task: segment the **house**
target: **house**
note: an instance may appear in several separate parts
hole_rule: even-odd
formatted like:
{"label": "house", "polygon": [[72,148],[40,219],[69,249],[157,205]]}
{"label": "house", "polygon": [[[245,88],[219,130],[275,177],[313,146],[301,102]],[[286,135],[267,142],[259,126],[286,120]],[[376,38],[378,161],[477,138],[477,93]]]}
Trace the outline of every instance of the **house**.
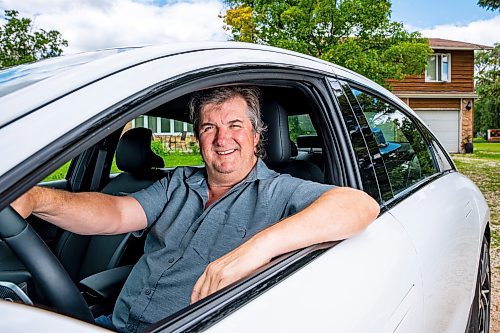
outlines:
{"label": "house", "polygon": [[429,44],[434,52],[429,58],[424,75],[410,76],[401,81],[389,80],[392,91],[415,111],[432,130],[447,150],[452,153],[464,152],[463,144],[473,139],[473,122],[474,102],[477,97],[474,91],[474,50],[493,49],[488,46],[435,38],[429,38]]}

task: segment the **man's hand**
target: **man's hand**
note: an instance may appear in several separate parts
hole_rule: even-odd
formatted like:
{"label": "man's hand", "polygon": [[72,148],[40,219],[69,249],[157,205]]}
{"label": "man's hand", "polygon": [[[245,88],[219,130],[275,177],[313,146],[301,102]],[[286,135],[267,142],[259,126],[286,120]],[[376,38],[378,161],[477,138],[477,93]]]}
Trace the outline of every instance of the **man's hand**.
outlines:
{"label": "man's hand", "polygon": [[32,213],[34,204],[32,198],[32,193],[33,189],[29,191],[28,191],[11,203],[11,207],[17,212],[25,219]]}
{"label": "man's hand", "polygon": [[211,294],[242,278],[247,276],[258,268],[269,262],[271,258],[268,257],[269,253],[264,247],[257,237],[254,237],[230,252],[209,264],[194,286],[191,298],[191,303],[194,303]]}

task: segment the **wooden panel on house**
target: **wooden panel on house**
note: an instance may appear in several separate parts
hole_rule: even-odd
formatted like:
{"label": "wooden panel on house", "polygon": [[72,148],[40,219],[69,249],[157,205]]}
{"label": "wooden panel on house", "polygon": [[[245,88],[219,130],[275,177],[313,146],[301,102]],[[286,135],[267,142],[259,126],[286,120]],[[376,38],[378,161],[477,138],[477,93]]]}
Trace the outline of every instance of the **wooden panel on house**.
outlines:
{"label": "wooden panel on house", "polygon": [[460,99],[433,98],[419,99],[415,98],[411,98],[409,106],[414,109],[455,109],[460,110]]}
{"label": "wooden panel on house", "polygon": [[473,78],[474,74],[474,51],[470,50],[463,51],[449,50],[433,50],[437,53],[451,53],[451,82],[425,82],[424,75],[418,76],[410,76],[401,81],[393,80],[388,80],[388,82],[391,86],[391,90],[396,93],[401,92],[433,93],[466,92],[473,92],[474,90]]}

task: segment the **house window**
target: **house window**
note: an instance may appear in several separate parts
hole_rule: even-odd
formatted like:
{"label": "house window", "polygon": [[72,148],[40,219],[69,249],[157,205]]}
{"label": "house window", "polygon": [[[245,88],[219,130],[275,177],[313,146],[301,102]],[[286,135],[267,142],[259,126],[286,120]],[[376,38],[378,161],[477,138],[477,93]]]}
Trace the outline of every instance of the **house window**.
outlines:
{"label": "house window", "polygon": [[193,132],[193,126],[189,123],[178,121],[173,119],[169,119],[151,116],[140,116],[133,120],[132,121],[132,128],[140,127],[144,127],[148,128],[152,130],[153,134],[179,134],[185,132],[192,134]]}
{"label": "house window", "polygon": [[429,58],[425,73],[425,82],[451,82],[451,54],[432,54]]}

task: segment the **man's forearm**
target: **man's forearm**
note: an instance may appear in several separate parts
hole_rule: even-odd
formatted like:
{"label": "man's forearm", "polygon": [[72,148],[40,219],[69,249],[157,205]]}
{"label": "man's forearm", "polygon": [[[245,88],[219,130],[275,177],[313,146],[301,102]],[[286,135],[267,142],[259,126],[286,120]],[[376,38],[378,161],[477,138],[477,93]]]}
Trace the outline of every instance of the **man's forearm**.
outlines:
{"label": "man's forearm", "polygon": [[365,193],[351,188],[336,188],[323,194],[307,208],[296,214],[285,219],[258,233],[237,248],[209,264],[194,286],[190,302],[195,302],[220,289],[250,274],[279,255],[315,244],[348,238],[358,233],[368,226],[379,214],[379,204]]}
{"label": "man's forearm", "polygon": [[364,192],[350,188],[339,187],[324,193],[308,207],[294,215],[287,218],[260,232],[253,237],[255,242],[265,251],[261,254],[267,256],[269,260],[281,254],[312,245],[325,242],[345,239],[353,236],[367,227],[379,215],[379,204]]}
{"label": "man's forearm", "polygon": [[15,202],[11,205],[25,218],[31,213],[66,230],[81,234],[114,234],[141,229],[146,226],[145,215],[138,202],[130,197],[117,197],[100,193],[76,193],[40,187],[34,187]]}

